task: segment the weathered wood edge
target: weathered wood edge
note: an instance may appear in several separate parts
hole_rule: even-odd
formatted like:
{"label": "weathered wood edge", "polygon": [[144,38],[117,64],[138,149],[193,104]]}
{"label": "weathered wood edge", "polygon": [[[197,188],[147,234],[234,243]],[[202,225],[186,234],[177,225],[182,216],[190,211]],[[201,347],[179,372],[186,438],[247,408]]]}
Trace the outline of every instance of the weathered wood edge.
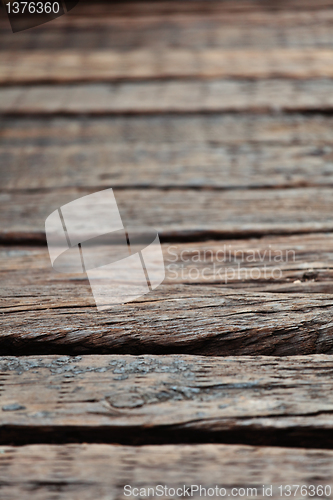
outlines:
{"label": "weathered wood edge", "polygon": [[0,358],[2,386],[0,420],[0,442],[21,444],[38,443],[95,442],[128,444],[189,443],[214,442],[296,447],[332,448],[333,409],[332,384],[333,356],[321,356],[277,358],[265,357],[234,357],[224,358],[192,356],[122,356],[47,357]]}
{"label": "weathered wood edge", "polygon": [[[80,354],[85,353],[112,354],[164,354],[179,353],[226,356],[235,355],[260,355],[279,356],[333,352],[332,320],[333,308],[333,295],[288,293],[266,293],[251,291],[229,290],[220,286],[162,285],[154,291],[133,302],[113,306],[107,311],[98,313],[87,282],[67,280],[52,286],[30,286],[5,288],[6,297],[1,317],[0,353],[12,355],[35,354]],[[11,309],[11,296],[17,305]],[[31,299],[18,299],[22,295]]]}

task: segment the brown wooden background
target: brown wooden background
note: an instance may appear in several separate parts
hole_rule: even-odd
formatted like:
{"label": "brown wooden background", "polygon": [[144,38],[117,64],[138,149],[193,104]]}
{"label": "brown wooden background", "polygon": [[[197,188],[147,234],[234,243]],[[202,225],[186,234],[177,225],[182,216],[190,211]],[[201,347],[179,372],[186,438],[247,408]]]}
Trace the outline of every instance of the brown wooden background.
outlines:
{"label": "brown wooden background", "polygon": [[[1,297],[0,316],[0,499],[71,500],[123,498],[124,484],[144,486],[193,484],[231,486],[258,486],[260,493],[263,484],[331,484],[333,469],[333,335],[332,265],[333,255],[333,2],[329,0],[221,1],[82,3],[69,14],[38,28],[13,34],[3,14],[0,26],[0,181],[0,260]],[[52,272],[45,241],[44,220],[54,209],[75,198],[112,186],[125,221],[153,225],[160,233],[167,270],[165,284],[141,299],[97,314],[87,279]],[[242,276],[232,277],[236,262],[219,263],[217,254],[225,244],[232,254],[260,252],[257,262],[242,262]],[[296,259],[280,262],[281,276],[274,280],[274,263],[266,254],[270,247],[275,253],[293,251]],[[194,255],[209,249],[214,257],[193,267],[207,268],[206,277],[191,274]],[[265,278],[253,279],[250,270],[267,267]],[[214,264],[220,266],[222,274],[214,275]]]}

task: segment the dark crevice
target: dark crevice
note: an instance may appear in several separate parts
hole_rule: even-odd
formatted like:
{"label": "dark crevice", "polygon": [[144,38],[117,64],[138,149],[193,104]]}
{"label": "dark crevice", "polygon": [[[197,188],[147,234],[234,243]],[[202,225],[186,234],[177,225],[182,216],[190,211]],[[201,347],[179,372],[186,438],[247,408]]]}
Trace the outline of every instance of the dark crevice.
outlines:
{"label": "dark crevice", "polygon": [[[208,230],[203,229],[176,231],[166,230],[159,232],[160,243],[194,243],[214,240],[218,241],[231,240],[236,240],[252,238],[260,239],[270,236],[289,236],[300,235],[321,234],[323,233],[328,234],[333,232],[333,223],[331,228],[312,228],[308,230],[300,229],[286,230],[280,229],[264,230],[252,229],[242,231]],[[19,231],[5,231],[0,234],[0,245],[7,246],[15,245],[38,246],[47,246],[46,237],[45,232],[35,232],[27,233]]]}
{"label": "dark crevice", "polygon": [[221,430],[213,430],[214,425],[209,429],[191,429],[187,424],[179,425],[150,427],[132,426],[121,427],[103,426],[98,427],[78,426],[21,426],[9,425],[1,427],[0,436],[0,444],[18,446],[33,444],[56,444],[81,443],[97,443],[114,444],[134,446],[170,444],[202,444],[206,443],[237,444],[260,446],[271,446],[299,448],[333,449],[333,434],[331,429],[295,426],[281,429],[270,427],[263,428],[253,424],[246,426],[235,426],[231,429]]}
{"label": "dark crevice", "polygon": [[316,349],[317,335],[314,327],[309,337],[302,342],[298,337],[284,346],[278,339],[282,336],[292,336],[300,337],[300,328],[286,329],[282,327],[272,331],[264,337],[258,347],[258,340],[252,333],[246,340],[242,337],[230,339],[225,333],[212,335],[202,339],[197,338],[189,340],[185,343],[179,342],[158,343],[143,341],[136,336],[125,335],[115,343],[109,344],[108,338],[103,339],[103,335],[97,338],[92,334],[90,338],[80,338],[80,333],[76,334],[77,340],[72,342],[66,341],[66,335],[57,334],[55,339],[50,338],[47,332],[43,335],[39,335],[38,339],[31,339],[15,337],[0,337],[0,350],[1,356],[12,356],[19,357],[24,356],[55,355],[75,356],[80,355],[155,355],[159,356],[166,355],[195,355],[224,357],[229,356],[246,356],[251,355],[281,357],[292,355],[332,354],[332,344]]}
{"label": "dark crevice", "polygon": [[322,188],[333,188],[333,182],[318,183],[314,182],[300,181],[294,184],[290,183],[282,184],[284,183],[249,185],[205,185],[177,184],[163,185],[143,183],[135,184],[122,184],[108,185],[104,184],[100,185],[82,186],[72,185],[47,187],[29,188],[20,189],[18,188],[7,188],[2,190],[2,193],[30,195],[28,194],[43,194],[54,193],[55,190],[59,190],[63,193],[69,190],[74,190],[77,192],[89,192],[93,193],[98,190],[103,190],[112,188],[116,191],[126,191],[130,190],[147,191],[153,190],[154,191],[195,191],[208,192],[212,191],[217,192],[242,191],[263,191],[288,190]]}
{"label": "dark crevice", "polygon": [[[283,75],[283,71],[274,73],[274,70],[267,76],[250,76],[238,74],[220,75],[216,74],[213,70],[211,75],[204,75],[199,72],[194,72],[189,76],[185,74],[181,75],[178,73],[163,75],[153,74],[150,76],[140,76],[134,74],[130,76],[115,76],[103,78],[90,76],[79,76],[71,78],[53,77],[44,77],[40,78],[36,77],[34,80],[21,78],[10,80],[0,82],[0,88],[8,88],[17,87],[32,88],[36,86],[51,87],[76,86],[109,85],[116,86],[126,84],[136,84],[140,85],[158,82],[161,83],[168,83],[177,82],[188,83],[199,82],[203,83],[215,81],[221,81],[242,82],[257,84],[258,82],[274,80],[280,80],[294,83],[313,82],[321,81],[322,79],[315,75],[313,76],[309,75],[305,78],[292,75],[286,71]],[[195,49],[188,49],[189,52],[195,52]],[[182,113],[193,112],[191,111],[182,111]],[[171,51],[170,46],[165,49]]]}
{"label": "dark crevice", "polygon": [[153,117],[169,116],[171,117],[200,115],[203,116],[209,116],[219,114],[221,115],[226,114],[230,115],[241,116],[245,114],[273,116],[281,115],[295,115],[310,116],[319,115],[333,117],[333,106],[325,106],[324,107],[308,108],[301,108],[287,107],[282,109],[278,112],[270,107],[266,106],[255,108],[250,108],[246,110],[242,109],[225,108],[211,110],[198,108],[191,110],[157,110],[155,109],[143,111],[134,110],[122,111],[93,111],[89,112],[65,110],[52,112],[10,111],[4,111],[0,113],[0,118],[28,118],[41,119],[50,118],[50,119],[71,117],[82,118],[93,118],[132,117]]}

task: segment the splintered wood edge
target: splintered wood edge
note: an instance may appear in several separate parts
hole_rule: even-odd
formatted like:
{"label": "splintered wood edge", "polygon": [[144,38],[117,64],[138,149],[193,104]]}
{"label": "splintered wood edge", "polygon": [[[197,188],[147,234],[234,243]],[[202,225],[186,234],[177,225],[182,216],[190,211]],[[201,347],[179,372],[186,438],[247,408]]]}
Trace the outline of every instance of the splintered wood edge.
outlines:
{"label": "splintered wood edge", "polygon": [[[98,312],[87,284],[65,282],[55,287],[25,286],[23,294],[32,297],[29,304],[19,299],[20,293],[15,286],[6,288],[7,298],[2,309],[1,320],[0,353],[13,355],[32,354],[167,354],[202,354],[207,356],[254,355],[284,356],[300,354],[333,353],[332,320],[333,307],[332,295],[285,293],[266,293],[251,291],[228,290],[219,286],[162,285],[154,291],[133,302],[112,306],[108,311]],[[11,307],[11,296],[16,304]]]}

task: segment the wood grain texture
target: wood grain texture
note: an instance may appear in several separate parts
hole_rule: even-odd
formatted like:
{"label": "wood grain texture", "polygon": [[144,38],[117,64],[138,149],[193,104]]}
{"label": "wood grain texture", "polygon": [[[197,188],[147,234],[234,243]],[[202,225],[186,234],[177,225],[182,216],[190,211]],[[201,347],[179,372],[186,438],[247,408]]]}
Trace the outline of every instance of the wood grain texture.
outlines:
{"label": "wood grain texture", "polygon": [[[164,242],[188,240],[262,236],[269,234],[289,234],[319,232],[333,232],[333,202],[331,188],[320,188],[228,190],[219,191],[187,189],[137,189],[115,190],[116,199],[124,223],[130,226],[139,224],[157,228]],[[95,191],[95,188],[69,188],[57,190],[30,192],[2,192],[0,199],[0,208],[2,215],[2,224],[0,236],[2,242],[22,242],[27,241],[45,244],[45,220],[51,212],[64,204]]]}
{"label": "wood grain texture", "polygon": [[[232,2],[124,2],[84,5],[50,24],[13,37],[1,20],[0,76],[1,212],[0,247],[0,496],[4,499],[69,500],[123,498],[123,484],[168,483],[200,482],[209,485],[223,481],[226,485],[329,484],[333,478],[333,448],[332,223],[333,127],[332,108],[333,4],[332,0],[248,1]],[[45,243],[44,219],[56,208],[83,195],[113,186],[124,222],[154,226],[161,232],[167,274],[164,285],[135,301],[98,313],[85,275],[52,273]]]}
{"label": "wood grain texture", "polygon": [[[282,156],[286,147],[298,146],[315,147],[310,156],[320,156],[321,150],[324,156],[327,148],[333,143],[333,117],[318,114],[311,116],[300,114],[278,114],[274,115],[245,113],[241,114],[215,114],[210,115],[151,116],[101,117],[6,117],[0,116],[0,143],[3,151],[10,148],[19,150],[23,147],[41,148],[55,146],[59,147],[59,155],[65,146],[82,146],[89,145],[93,150],[97,145],[101,148],[116,146],[123,147],[128,143],[128,154],[144,145],[151,148],[161,146],[165,155],[165,148],[180,147],[196,148],[201,145],[207,148],[217,146],[237,146],[239,151],[249,143],[253,149],[255,145],[260,153],[260,144],[264,147],[272,146],[279,147]],[[139,161],[132,154],[130,161]],[[158,160],[163,162],[163,155]],[[2,179],[5,173],[2,169]],[[320,165],[316,165],[317,171]]]}
{"label": "wood grain texture", "polygon": [[93,353],[146,354],[185,353],[226,356],[233,355],[274,355],[281,356],[298,354],[333,353],[332,324],[332,296],[322,294],[282,293],[265,293],[254,290],[250,291],[232,290],[220,285],[165,285],[133,302],[116,306],[105,312],[97,312],[88,281],[79,276],[59,276],[43,283],[31,284],[31,275],[26,271],[27,281],[14,282],[2,288],[0,352],[11,355],[60,353],[69,354]]}
{"label": "wood grain texture", "polygon": [[152,49],[139,49],[128,51],[86,51],[82,52],[71,50],[53,52],[51,65],[49,51],[43,50],[30,52],[22,51],[12,51],[0,52],[0,85],[31,83],[37,84],[45,82],[53,83],[114,81],[121,80],[176,79],[190,78],[195,79],[230,78],[251,79],[283,78],[298,79],[333,78],[333,50],[305,48],[297,49],[280,49],[250,50],[245,48],[228,50],[214,49],[206,49],[188,50],[180,48],[174,48],[170,50]]}
{"label": "wood grain texture", "polygon": [[[218,48],[224,51],[242,50],[252,48],[255,52],[264,48],[269,50],[282,49],[331,50],[333,46],[332,27],[333,23],[332,6],[330,2],[313,4],[301,2],[297,6],[291,2],[243,3],[227,2],[176,2],[135,3],[122,6],[120,2],[106,4],[102,7],[94,2],[93,6],[85,6],[81,2],[70,15],[62,16],[51,23],[34,29],[18,33],[13,37],[8,21],[4,18],[0,23],[2,45],[0,49],[6,61],[6,52],[17,53],[24,51],[27,59],[22,57],[20,61],[21,72],[15,67],[16,76],[25,75],[24,65],[32,58],[32,68],[36,74],[41,76],[41,67],[32,53],[41,49],[54,53],[52,63],[56,64],[55,57],[58,51],[75,52],[76,58],[85,57],[85,52],[94,51],[121,51],[126,59],[124,52],[137,49],[146,50],[187,50],[192,51]],[[317,64],[307,60],[313,70],[317,73]],[[324,75],[329,69],[329,64],[324,70]],[[72,72],[71,68],[66,65],[67,71]],[[309,73],[305,67],[302,72]],[[52,64],[48,70],[52,73]],[[95,64],[95,69],[102,73]]]}
{"label": "wood grain texture", "polygon": [[135,357],[127,356],[42,357],[0,358],[2,385],[0,423],[2,444],[8,444],[14,436],[19,443],[41,443],[56,439],[63,442],[96,441],[136,444],[214,441],[218,442],[328,448],[332,447],[333,404],[332,395],[332,356],[322,356],[270,358],[209,358],[194,356]]}
{"label": "wood grain texture", "polygon": [[[72,139],[70,144],[62,144],[62,138],[45,136],[38,146],[38,140],[22,138],[21,144],[11,144],[11,138],[2,140],[3,146],[0,153],[1,170],[0,177],[2,190],[28,190],[75,187],[96,188],[96,190],[109,187],[124,189],[129,188],[161,188],[220,189],[324,187],[333,186],[333,146],[320,145],[316,140],[307,145],[287,145],[244,142],[240,145],[217,143],[207,140],[187,142],[152,142],[148,140],[137,142],[123,136],[118,142],[114,137],[110,126],[110,138],[95,139],[82,131],[81,136]],[[153,122],[146,124],[147,135],[154,126]],[[11,133],[7,129],[7,137]]]}
{"label": "wood grain texture", "polygon": [[70,118],[64,119],[2,119],[0,127],[1,155],[1,189],[29,189],[73,186],[102,187],[111,185],[115,187],[209,187],[216,188],[325,185],[332,183],[332,159],[333,121],[330,117],[278,116],[249,115],[231,116],[196,116],[190,117],[143,117],[79,119]]}
{"label": "wood grain texture", "polygon": [[[162,244],[166,275],[164,283],[170,285],[182,284],[221,285],[232,289],[236,288],[244,290],[309,293],[333,293],[332,256],[333,241],[331,233],[323,234],[317,233],[302,235],[267,237],[246,239],[167,244]],[[47,247],[11,246],[0,247],[1,284],[5,288],[30,286],[47,287],[75,279],[86,279],[86,275],[81,276],[56,272],[52,269]],[[25,306],[24,298],[15,303],[12,296],[9,303],[13,306]],[[30,297],[28,304],[35,299]],[[108,247],[104,247],[107,256]],[[5,292],[1,297],[5,299]],[[54,300],[58,300],[57,293]],[[67,300],[71,300],[68,294]],[[99,252],[103,255],[100,247]]]}
{"label": "wood grain texture", "polygon": [[163,50],[175,48],[193,50],[219,48],[225,50],[246,49],[260,50],[264,47],[273,50],[277,48],[286,49],[333,49],[333,37],[332,33],[333,17],[331,10],[319,10],[315,12],[282,12],[246,14],[242,13],[239,17],[225,13],[208,15],[203,11],[198,15],[168,16],[164,23],[159,16],[149,16],[145,18],[118,18],[114,16],[98,17],[92,15],[85,17],[76,15],[60,17],[48,24],[34,28],[33,32],[28,30],[18,33],[14,37],[9,27],[8,21],[0,21],[0,31],[3,44],[0,51],[26,51],[27,56],[32,51],[47,50],[51,53],[60,51],[76,51],[80,54],[93,50],[99,51],[118,50],[128,51],[140,48],[144,49],[153,48]]}
{"label": "wood grain texture", "polygon": [[60,85],[36,85],[32,87],[16,86],[0,88],[0,113],[12,115],[52,115],[56,114],[71,115],[89,114],[94,115],[185,113],[212,112],[242,112],[303,111],[329,111],[333,108],[332,82],[328,79],[297,81],[286,79],[269,79],[252,81],[230,80],[196,81],[173,81],[102,84]]}
{"label": "wood grain texture", "polygon": [[138,2],[134,1],[118,2],[101,2],[96,8],[95,4],[85,4],[79,5],[76,11],[77,15],[93,16],[94,15],[117,15],[129,17],[137,17],[149,15],[153,13],[158,15],[162,18],[166,15],[182,13],[190,14],[192,12],[196,14],[207,13],[215,14],[219,12],[225,13],[230,12],[234,14],[242,11],[247,14],[251,12],[259,13],[274,12],[291,12],[295,11],[299,13],[300,11],[311,12],[321,11],[326,9],[331,10],[333,6],[331,0],[318,0],[315,5],[309,0],[292,0],[272,3],[268,0],[243,0],[236,3],[232,0],[216,0],[210,1],[208,6],[206,0],[196,1],[183,1],[178,2],[170,1],[163,1],[155,2],[155,6],[151,1],[143,1]]}
{"label": "wood grain texture", "polygon": [[[134,447],[97,444],[63,445],[31,445],[19,448],[7,446],[1,446],[0,471],[0,481],[3,500],[30,499],[32,490],[34,500],[53,500],[56,494],[59,500],[87,499],[109,500],[110,497],[124,499],[124,485],[130,485],[134,488],[142,488],[155,487],[160,484],[175,488],[198,483],[207,488],[218,486],[228,488],[257,487],[257,498],[262,499],[262,485],[274,485],[272,498],[278,498],[278,485],[293,484],[309,485],[332,484],[333,456],[331,451],[298,449],[268,448],[234,445],[174,445]],[[193,498],[201,498],[194,491]],[[214,494],[211,498],[221,498]],[[171,498],[163,495],[158,498]]]}

